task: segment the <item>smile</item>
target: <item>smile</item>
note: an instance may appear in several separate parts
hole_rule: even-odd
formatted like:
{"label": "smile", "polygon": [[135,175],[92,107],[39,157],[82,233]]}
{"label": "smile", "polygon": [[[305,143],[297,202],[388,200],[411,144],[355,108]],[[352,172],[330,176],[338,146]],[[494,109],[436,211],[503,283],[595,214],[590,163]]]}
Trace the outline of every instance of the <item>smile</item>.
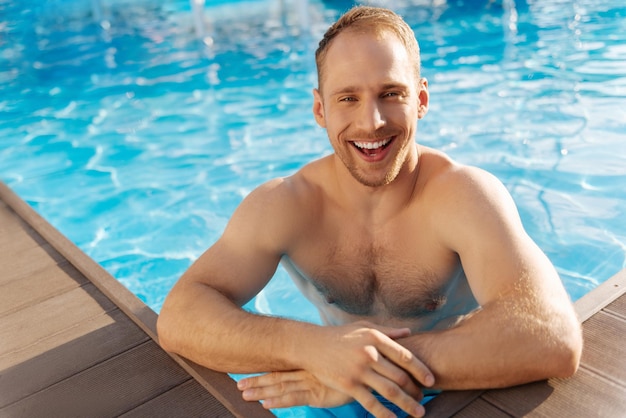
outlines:
{"label": "smile", "polygon": [[384,149],[392,142],[393,138],[394,137],[390,137],[376,142],[361,142],[355,141],[351,143],[363,153],[367,155],[371,155],[375,154]]}

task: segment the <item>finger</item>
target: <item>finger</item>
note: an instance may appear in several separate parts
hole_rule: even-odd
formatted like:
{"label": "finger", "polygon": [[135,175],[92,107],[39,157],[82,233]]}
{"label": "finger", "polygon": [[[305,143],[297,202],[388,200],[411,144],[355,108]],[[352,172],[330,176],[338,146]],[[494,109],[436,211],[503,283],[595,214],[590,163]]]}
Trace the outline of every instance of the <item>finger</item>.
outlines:
{"label": "finger", "polygon": [[411,330],[408,328],[392,328],[382,327],[384,328],[379,328],[378,330],[386,335],[390,338],[395,340],[397,339],[409,337],[411,334]]}
{"label": "finger", "polygon": [[241,379],[237,384],[238,390],[243,390],[256,387],[262,387],[277,384],[281,382],[285,382],[294,380],[298,380],[298,373],[301,373],[301,371],[295,371],[291,372],[273,372]]}
{"label": "finger", "polygon": [[240,380],[237,385],[239,389],[243,392],[244,399],[249,400],[259,400],[278,396],[289,391],[294,391],[306,389],[306,382],[302,377],[304,371],[294,371],[292,372],[274,372],[247,378]]}
{"label": "finger", "polygon": [[285,408],[309,405],[309,397],[308,392],[304,391],[299,391],[295,392],[291,392],[287,394],[275,397],[264,399],[262,403],[265,409]]}
{"label": "finger", "polygon": [[[242,392],[243,399],[247,401],[256,401],[267,400],[277,398],[283,398],[288,399],[294,393],[306,392],[310,388],[305,381],[293,381],[291,382],[281,382],[274,385],[253,387],[246,389]],[[302,394],[297,396],[303,396]]]}
{"label": "finger", "polygon": [[392,403],[403,410],[411,416],[416,417],[420,417],[424,415],[425,411],[424,407],[418,402],[422,395],[418,388],[419,397],[414,397],[392,381],[379,374],[375,374],[367,380],[367,383],[371,388],[388,401]]}
{"label": "finger", "polygon": [[364,387],[362,387],[354,391],[353,396],[356,401],[368,411],[372,414],[377,418],[395,418],[396,416],[393,412],[384,406],[372,393],[372,392]]}
{"label": "finger", "polygon": [[383,341],[379,348],[380,353],[384,355],[387,359],[397,365],[397,366],[411,374],[418,382],[427,387],[431,387],[435,382],[433,374],[423,362],[422,362],[406,348],[394,341],[389,340]]}
{"label": "finger", "polygon": [[393,339],[402,338],[410,336],[411,332],[410,328],[398,328],[383,326],[376,324],[369,324],[368,328],[374,329],[384,334]]}
{"label": "finger", "polygon": [[373,366],[374,371],[394,383],[410,396],[418,401],[422,399],[423,395],[421,388],[419,386],[409,373],[405,370],[400,368],[382,356]]}

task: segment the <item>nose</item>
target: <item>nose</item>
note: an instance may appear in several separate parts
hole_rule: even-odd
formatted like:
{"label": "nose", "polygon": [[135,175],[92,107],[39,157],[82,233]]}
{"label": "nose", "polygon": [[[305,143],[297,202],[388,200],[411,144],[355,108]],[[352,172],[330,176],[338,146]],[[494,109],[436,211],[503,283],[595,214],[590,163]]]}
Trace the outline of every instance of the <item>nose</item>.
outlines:
{"label": "nose", "polygon": [[367,132],[373,132],[383,127],[386,123],[383,110],[378,100],[361,100],[356,121],[356,127],[360,130]]}

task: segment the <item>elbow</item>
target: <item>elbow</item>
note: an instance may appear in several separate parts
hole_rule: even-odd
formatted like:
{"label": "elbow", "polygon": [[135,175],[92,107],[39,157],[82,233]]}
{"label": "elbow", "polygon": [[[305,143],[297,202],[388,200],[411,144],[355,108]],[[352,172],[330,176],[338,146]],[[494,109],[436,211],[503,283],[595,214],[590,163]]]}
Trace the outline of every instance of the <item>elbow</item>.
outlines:
{"label": "elbow", "polygon": [[168,352],[175,352],[175,346],[174,342],[175,340],[172,331],[172,327],[171,323],[170,316],[167,311],[162,311],[158,317],[156,326],[157,330],[158,342],[162,349]]}
{"label": "elbow", "polygon": [[561,342],[558,346],[558,349],[555,358],[555,368],[553,377],[564,378],[570,377],[577,372],[580,362],[582,353],[583,345],[582,331],[580,325],[577,323]]}

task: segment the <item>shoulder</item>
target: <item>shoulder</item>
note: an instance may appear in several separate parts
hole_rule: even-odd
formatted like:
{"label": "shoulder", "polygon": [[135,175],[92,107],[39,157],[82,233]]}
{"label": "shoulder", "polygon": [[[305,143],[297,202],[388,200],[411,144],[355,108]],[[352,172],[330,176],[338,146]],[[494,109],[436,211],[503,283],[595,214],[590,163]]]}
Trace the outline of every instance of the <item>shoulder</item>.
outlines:
{"label": "shoulder", "polygon": [[436,150],[426,149],[423,153],[423,160],[425,166],[426,178],[424,189],[428,196],[440,205],[448,206],[458,204],[463,204],[456,209],[476,210],[485,209],[490,206],[496,206],[509,211],[513,202],[508,190],[498,178],[489,172],[477,167],[462,164],[455,161],[445,154]]}
{"label": "shoulder", "polygon": [[304,167],[290,176],[273,179],[257,187],[246,196],[233,214],[226,231],[228,234],[245,235],[272,246],[277,245],[281,251],[286,251],[292,241],[300,235],[304,233],[314,218],[323,193],[318,181],[315,167]]}
{"label": "shoulder", "polygon": [[315,208],[316,204],[324,193],[323,188],[323,182],[321,178],[321,171],[318,160],[305,166],[290,176],[273,179],[261,185],[255,189],[246,197],[242,203],[242,207],[253,209],[258,213],[275,213],[306,212]]}
{"label": "shoulder", "polygon": [[441,226],[441,232],[449,238],[448,242],[457,241],[465,236],[473,240],[482,237],[496,238],[495,234],[518,235],[524,233],[515,202],[502,182],[494,175],[480,168],[457,163],[444,154],[436,151],[429,150],[426,154],[426,165],[428,176],[427,183],[424,188],[425,199],[429,202],[429,207],[436,224]]}

